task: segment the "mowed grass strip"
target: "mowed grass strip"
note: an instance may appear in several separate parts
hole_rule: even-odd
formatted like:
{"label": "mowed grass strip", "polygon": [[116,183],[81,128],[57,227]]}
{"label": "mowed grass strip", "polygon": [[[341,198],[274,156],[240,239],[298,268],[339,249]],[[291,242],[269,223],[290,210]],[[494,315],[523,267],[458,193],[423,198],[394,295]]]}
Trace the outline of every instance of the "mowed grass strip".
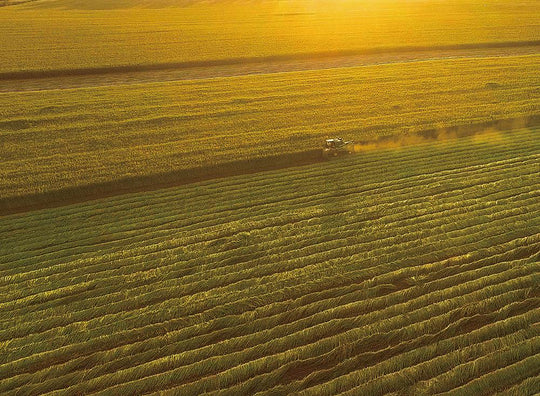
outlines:
{"label": "mowed grass strip", "polygon": [[302,0],[282,1],[221,1],[217,2],[195,1],[96,1],[51,0],[33,2],[17,7],[0,7],[0,51],[3,55],[0,61],[0,72],[53,70],[58,69],[111,68],[119,66],[128,66],[283,56],[332,52],[338,54],[377,48],[473,44],[538,40],[537,28],[539,21],[536,2],[530,0],[517,3],[507,0],[496,0],[486,3],[479,0],[448,0],[435,2],[404,2],[392,0],[374,2],[340,1],[339,6],[329,0],[306,3]]}
{"label": "mowed grass strip", "polygon": [[[196,289],[206,276],[217,277],[225,277],[216,285],[225,285],[235,280],[241,280],[251,273],[261,274],[265,271],[271,273],[271,267],[266,265],[264,261],[270,258],[279,257],[281,247],[269,245],[268,256],[255,255],[249,256],[243,254],[239,263],[232,262],[229,256],[243,252],[236,250],[224,255],[214,255],[218,268],[199,268],[200,273],[195,276],[192,271],[168,271],[172,265],[163,266],[161,271],[168,270],[166,276],[173,284],[175,278],[181,275],[192,284],[191,288]],[[316,231],[308,228],[306,232],[306,241],[300,243],[294,240],[286,239],[291,246],[290,255],[290,260],[296,257],[316,257],[317,253],[316,248],[308,248],[312,244],[330,250],[328,256],[337,252],[343,252],[354,238],[354,228],[359,226],[359,222],[352,222],[346,226],[336,227],[336,231],[342,240],[338,244],[326,236],[316,238]],[[474,210],[480,215],[491,214],[489,205],[496,200],[509,205],[515,205],[532,202],[537,198],[537,194],[525,193],[518,190],[518,198],[506,198],[501,194],[495,194],[489,197],[485,196],[483,204],[475,204],[469,200],[465,200],[464,205],[460,207],[454,204],[441,205],[436,209],[443,210],[457,221],[466,221],[467,210]],[[16,301],[2,304],[5,309],[21,310],[19,303],[26,301],[40,301],[43,303],[30,308],[24,308],[25,312],[32,311],[38,308],[54,307],[60,303],[48,291],[59,291],[49,284],[35,289],[23,288],[18,291]],[[404,215],[386,215],[377,221],[367,221],[366,225],[374,227],[386,221],[394,226],[394,232],[386,235],[387,242],[393,239],[402,243],[411,240],[400,235],[400,231],[408,231],[416,225],[413,219],[403,219]],[[113,268],[108,271],[90,272],[95,278],[88,286],[93,285],[91,289],[109,287],[113,287],[117,280],[124,279],[127,274]],[[417,222],[429,222],[435,227],[445,226],[444,222],[437,218],[437,212],[420,214],[417,211],[421,204],[415,204],[406,215],[416,214]],[[146,282],[142,273],[130,279],[130,284],[143,290]],[[59,276],[41,276],[32,278],[51,281],[55,281],[56,287],[60,287],[60,282],[66,282]],[[87,275],[72,273],[70,278],[69,285],[84,280]],[[363,244],[382,244],[374,233]],[[485,184],[486,188],[493,188],[502,184]],[[185,265],[193,265],[197,261],[190,259]],[[417,231],[415,235],[428,235],[424,232]],[[255,265],[259,267],[257,271],[249,267]],[[531,182],[535,179],[531,177],[524,180]],[[20,286],[24,286],[26,282],[18,282]],[[94,282],[99,280],[103,282],[98,285]],[[514,213],[518,214],[520,209],[516,208]],[[261,244],[268,245],[265,241],[261,240]],[[456,199],[455,195],[447,199]],[[135,252],[137,248],[128,249]],[[345,212],[349,217],[352,213]]]}
{"label": "mowed grass strip", "polygon": [[[2,218],[1,277],[2,312],[0,328],[5,363],[0,365],[0,388],[3,393],[137,393],[164,390],[171,392],[286,393],[333,394],[337,392],[384,389],[391,392],[404,388],[452,390],[467,387],[485,389],[490,381],[498,381],[498,388],[529,387],[538,346],[538,253],[540,246],[538,166],[538,129],[524,129],[414,147],[369,152],[339,161],[212,182]],[[519,369],[521,376],[509,375]]]}
{"label": "mowed grass strip", "polygon": [[[231,254],[232,253],[236,254],[240,252],[239,251],[234,249],[229,253],[225,252],[221,253],[222,259],[223,259],[227,260],[227,256]],[[77,280],[76,273],[72,272],[66,272],[71,276],[67,277],[64,277],[64,279]],[[36,278],[36,275],[37,276],[41,277],[40,273],[32,272],[24,272],[30,275],[34,275],[31,277]],[[499,189],[500,183],[493,184],[493,188],[489,188],[493,191],[498,191],[495,189]],[[200,267],[200,270],[211,270],[215,273],[215,270],[212,270],[213,265],[212,267],[204,266],[205,267]],[[411,209],[413,209],[419,205],[417,203],[413,205],[413,202],[410,201],[407,203],[411,205]],[[5,281],[14,282],[16,278],[10,277],[8,278],[3,278],[7,280]],[[68,269],[64,266],[57,268],[61,271],[65,271]],[[220,257],[216,255],[212,255],[212,260],[216,260]],[[500,192],[496,195],[500,198],[499,199],[503,197]],[[387,217],[385,218],[387,219],[383,218],[383,221],[391,219],[393,217]],[[55,273],[51,273],[49,272],[43,275],[49,276]],[[107,272],[103,273],[102,271],[102,276],[104,273],[106,277],[111,275],[107,275]],[[182,239],[178,239],[176,243],[180,242],[181,244]],[[191,259],[186,262],[186,265],[190,263],[192,259]],[[117,276],[122,273],[119,273],[115,270],[116,276]],[[484,182],[484,188],[488,189],[488,187]],[[383,199],[383,197],[376,196],[377,199]],[[105,268],[107,268],[110,270],[114,269],[109,266]],[[134,270],[138,268],[139,267],[133,267],[129,266]],[[139,255],[136,256],[140,258],[145,257],[138,254]],[[230,271],[235,267],[231,267],[227,270]],[[287,242],[289,243],[292,241],[289,239],[287,239]],[[471,194],[474,194],[474,190],[471,190]],[[312,240],[308,240],[308,243],[312,243]],[[133,246],[133,249],[137,249],[137,246]],[[7,285],[5,286],[10,287],[13,283],[9,284],[11,285]],[[32,294],[36,292],[38,290],[34,289],[31,289],[35,291]],[[446,199],[450,199],[451,202],[452,198],[451,197],[449,198],[444,198]],[[93,272],[95,277],[96,275],[97,277],[97,273]],[[529,195],[531,198],[535,196],[533,195]],[[264,241],[260,240],[258,241],[261,243]],[[146,257],[150,258],[153,256],[148,256]],[[25,270],[27,271],[30,269],[26,268]],[[519,190],[514,191],[519,193]],[[384,202],[377,202],[382,204]],[[163,247],[162,245],[158,245],[158,246]],[[48,278],[51,279],[51,280],[56,278]],[[468,202],[464,200],[464,203]],[[306,231],[307,232],[309,228],[307,228]],[[198,245],[192,245],[194,247]],[[337,245],[338,248],[341,245]],[[266,229],[262,232],[267,231]],[[317,232],[316,230],[315,228],[315,232]],[[324,241],[323,239],[321,242]],[[238,265],[234,266],[237,267]],[[99,279],[99,276],[98,278],[95,279]],[[381,221],[378,222],[381,223]],[[531,180],[533,179],[528,179]],[[488,191],[490,190],[485,190]],[[464,195],[463,198],[465,197]],[[442,196],[441,199],[443,198]],[[55,267],[50,267],[53,268]],[[108,273],[111,274],[113,273]],[[217,272],[216,275],[218,274]],[[21,291],[23,290],[22,288]]]}
{"label": "mowed grass strip", "polygon": [[[174,244],[183,243],[188,243],[194,248],[198,246],[197,250],[192,251],[189,255],[184,256],[188,264],[203,253],[211,239],[219,239],[226,236],[227,224],[232,220],[240,222],[244,214],[243,207],[236,204],[244,199],[249,200],[261,209],[252,209],[251,213],[252,219],[258,218],[259,228],[266,223],[267,227],[261,229],[261,234],[267,233],[270,227],[283,227],[283,223],[263,222],[266,216],[275,216],[275,212],[280,210],[281,203],[286,202],[297,207],[307,207],[311,204],[322,204],[332,198],[338,191],[342,196],[349,191],[354,192],[354,188],[349,185],[336,187],[328,191],[320,191],[320,178],[327,170],[325,166],[330,167],[330,171],[336,166],[344,166],[347,162],[317,166],[317,175],[310,178],[310,183],[305,183],[305,193],[299,193],[290,191],[295,200],[289,200],[285,194],[288,187],[284,186],[279,190],[275,190],[280,193],[281,200],[261,195],[258,189],[253,186],[246,186],[243,196],[236,197],[236,201],[228,201],[234,211],[220,212],[224,215],[219,218],[215,218],[210,222],[193,222],[194,217],[203,219],[212,215],[200,208],[188,208],[189,216],[181,214],[179,207],[169,207],[174,210],[175,214],[169,217],[162,217],[153,212],[168,209],[155,201],[145,213],[149,215],[148,222],[137,211],[132,214],[141,220],[136,225],[139,232],[144,232],[146,236],[142,245],[145,249],[135,257],[141,259],[150,258],[161,250],[174,248]],[[413,191],[416,184],[422,181],[426,186],[430,185],[421,172],[437,166],[455,166],[455,164],[444,163],[444,159],[438,165],[435,158],[433,163],[422,165],[417,160],[416,167],[404,180],[395,181],[385,181],[377,180],[376,174],[369,174],[366,169],[366,165],[362,168],[357,166],[356,159],[348,166],[356,164],[355,168],[343,173],[343,177],[354,179],[361,175],[364,183],[361,189],[347,199],[353,202],[360,193],[366,205],[374,205],[359,220],[372,220],[380,224],[392,217],[384,217],[394,214],[394,210],[400,207],[396,202],[396,198],[404,199],[410,210],[417,210],[423,206],[423,193],[430,192],[432,196],[438,196],[441,203],[446,202],[450,205],[454,203],[465,203],[473,197],[476,202],[474,182],[470,187],[463,183],[456,185],[448,192],[432,190],[427,190],[420,192],[418,198],[413,195],[406,195]],[[16,253],[18,245],[6,240],[5,246],[7,254],[3,268],[3,273],[5,282],[3,287],[10,287],[22,280],[47,276],[49,280],[53,274],[67,281],[76,279],[77,271],[64,265],[58,266],[66,259],[48,252],[50,247],[43,248],[29,241],[25,241],[26,248],[21,252]],[[482,170],[482,166],[465,168],[467,176],[471,176],[478,172],[488,173],[483,176],[485,193],[495,193],[498,198],[508,197],[527,190],[527,186],[522,187],[523,191],[513,185],[512,179],[507,177],[505,180],[512,188],[502,191],[500,189],[501,172],[507,172],[513,168],[512,164],[524,162],[524,158],[512,158],[498,162],[492,160],[504,158],[493,156],[491,146],[476,145],[475,157],[467,159],[462,152],[456,148],[460,146],[470,151],[470,140],[453,144],[456,149],[449,156],[449,160],[461,158],[469,163],[485,160],[493,162],[488,170]],[[75,246],[69,248],[62,247],[63,255],[81,254],[84,259],[86,271],[93,267],[92,275],[97,276],[104,269],[111,271],[121,270],[122,266],[110,266],[111,260],[117,261],[119,257],[108,255],[118,249],[118,244],[112,243],[114,238],[110,238],[110,241],[100,245],[100,251],[107,254],[101,257],[101,261],[105,260],[108,264],[104,267],[95,262],[99,257],[88,257],[85,251],[91,249],[94,243],[87,243],[88,247],[84,249],[79,249]],[[535,144],[535,133],[524,131],[526,139],[521,141],[517,138],[520,134],[510,134],[504,144],[504,150],[500,153],[508,157],[515,155],[517,150],[534,152],[537,148]],[[119,227],[115,235],[125,250],[126,248],[138,250],[142,238],[137,238],[132,241],[123,237],[126,231],[132,228],[133,223],[129,220],[115,224]],[[306,211],[307,219],[311,219],[314,212],[321,219],[339,219],[340,214],[349,212],[344,210],[322,211]],[[220,252],[212,254],[210,263],[215,263],[227,258],[232,252],[236,255],[242,250],[232,245]],[[306,223],[303,215],[299,212],[300,217],[295,217],[288,220],[301,221],[305,231],[317,235],[320,222]],[[11,234],[14,242],[30,234],[18,233],[11,227],[6,227],[1,231]],[[88,224],[97,235],[101,235],[109,225],[104,223],[102,229],[92,221]],[[445,180],[458,170],[442,171],[435,180]],[[180,227],[185,231],[185,235],[188,239],[183,238],[181,234],[177,234],[175,239],[170,239],[174,230]],[[385,216],[379,216],[372,218],[375,211],[383,208],[388,212]],[[182,202],[172,193],[176,190],[170,190],[169,200],[178,203]],[[40,256],[39,261],[31,266],[27,265],[31,262],[29,256]],[[93,242],[93,235],[84,234],[88,232],[85,227],[78,229]],[[391,151],[385,159],[386,165],[392,166]],[[200,270],[212,269],[217,264],[200,266]],[[74,222],[80,222],[79,218],[84,215],[78,213],[75,217],[70,216]],[[198,230],[203,231],[198,238],[193,238],[193,231]],[[527,160],[534,170],[535,161],[534,156]],[[417,148],[415,153],[423,152],[427,154],[426,147]],[[400,178],[400,171],[396,169],[393,178]],[[129,268],[133,271],[141,267],[133,267],[134,262],[130,262]],[[366,155],[360,160],[364,161],[370,157],[374,159],[374,155]],[[38,228],[34,237],[40,238],[42,234]],[[265,239],[273,243],[273,235],[268,235]],[[19,222],[18,230],[24,231],[25,226]],[[164,245],[160,242],[166,238],[171,245]],[[490,180],[495,183],[490,187],[484,182]],[[402,163],[413,165],[415,161],[412,157],[409,162]],[[78,238],[76,234],[70,244],[76,243]],[[297,242],[302,243],[303,238],[294,237]],[[430,151],[434,158],[439,151]],[[517,168],[519,177],[525,176]],[[265,246],[265,252],[270,253],[267,249],[272,245]],[[149,232],[148,228],[155,230],[155,234]],[[225,193],[221,199],[229,199]],[[28,250],[32,245],[36,251]],[[149,251],[145,247],[156,247]],[[262,244],[264,240],[259,238],[258,242]],[[131,206],[136,207],[135,202],[131,202]],[[286,239],[289,244],[294,239]],[[455,201],[459,195],[462,200]],[[259,201],[253,201],[257,195]],[[88,210],[95,210],[91,205]],[[340,223],[340,228],[347,225]],[[301,197],[306,194],[307,200]],[[436,184],[431,188],[439,188]],[[423,210],[422,214],[430,213]],[[25,266],[19,267],[19,262]],[[409,148],[407,152],[415,150]],[[255,237],[254,230],[250,230]],[[66,273],[69,277],[62,277]],[[371,167],[368,161],[367,168]],[[529,177],[534,179],[534,174]],[[459,168],[460,173],[464,170]],[[115,233],[114,228],[110,231]],[[82,238],[80,242],[86,241]],[[498,168],[498,172],[493,171]],[[159,202],[164,200],[160,198]]]}
{"label": "mowed grass strip", "polygon": [[190,81],[53,91],[0,94],[0,143],[2,147],[0,174],[0,197],[17,204],[24,201],[21,196],[58,191],[79,186],[94,185],[88,192],[99,197],[101,183],[144,177],[147,183],[160,185],[162,173],[184,172],[187,176],[195,168],[204,168],[275,155],[292,154],[319,148],[325,137],[339,135],[360,141],[377,139],[381,136],[413,134],[418,131],[504,119],[527,117],[538,114],[538,55],[490,59],[446,60],[423,62]]}
{"label": "mowed grass strip", "polygon": [[[53,319],[56,318],[57,320],[61,319],[61,315],[60,313],[60,318],[58,314],[54,315],[54,310],[51,310],[51,315],[53,315],[46,323],[50,324],[54,323]],[[29,339],[39,339],[39,334],[38,336],[37,334],[30,337],[25,337],[25,342],[27,343]],[[106,324],[105,323],[101,323],[99,327],[101,328],[99,331],[104,333],[108,331],[107,329],[102,327]],[[142,316],[140,321],[132,324],[139,326],[145,321],[145,317],[143,316]],[[12,346],[16,346],[14,345],[22,343],[24,344],[23,340],[13,340]],[[28,319],[32,316],[36,318],[37,312],[35,312],[30,315],[25,315],[27,320]],[[99,300],[105,300],[102,298],[95,299],[95,297],[93,303],[99,303]],[[141,314],[148,310],[145,309],[141,309],[144,307],[140,307]],[[197,319],[196,315],[195,317],[191,318],[191,321],[195,321],[195,323]],[[98,309],[92,312],[94,312],[94,314],[102,310],[103,309]],[[110,324],[107,326],[110,331],[111,326],[116,327],[114,325]],[[111,309],[110,312],[114,314],[114,309],[111,305]],[[161,292],[161,299],[167,295],[168,293],[164,295]],[[25,335],[24,333],[20,334],[19,332],[18,336],[21,337]],[[83,284],[79,286],[79,290],[83,288],[84,284]],[[60,301],[55,301],[53,305],[57,305]],[[105,291],[103,290],[99,290],[98,293],[102,293]],[[40,327],[41,327],[46,324],[44,323],[46,322],[42,322]],[[39,317],[45,313],[43,312],[39,313]],[[94,327],[89,324],[88,328],[90,328]],[[133,322],[130,320],[128,320],[128,324],[129,323]],[[58,332],[59,329],[55,329],[55,332]],[[87,297],[90,298],[90,295],[87,294]],[[105,308],[107,307],[103,306],[99,308]],[[108,288],[106,289],[112,290],[112,288]],[[141,293],[144,291],[139,289]],[[148,319],[152,319],[151,315]],[[36,325],[35,329],[39,328]],[[150,295],[146,296],[150,298]],[[152,320],[151,322],[148,324],[152,324]],[[136,285],[131,285],[132,287]],[[79,291],[85,291],[83,290],[85,289],[81,290]],[[51,332],[48,333],[51,335]],[[50,304],[46,304],[44,305],[48,305]],[[97,324],[98,322],[94,323]],[[16,314],[15,311],[14,314]],[[88,311],[87,314],[89,313]],[[76,315],[79,316],[81,315]]]}

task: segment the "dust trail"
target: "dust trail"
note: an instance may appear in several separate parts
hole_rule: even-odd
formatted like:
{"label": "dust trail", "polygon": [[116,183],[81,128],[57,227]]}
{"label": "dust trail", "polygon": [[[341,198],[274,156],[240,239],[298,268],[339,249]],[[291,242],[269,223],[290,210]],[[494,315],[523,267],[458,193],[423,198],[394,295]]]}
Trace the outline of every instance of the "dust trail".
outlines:
{"label": "dust trail", "polygon": [[360,153],[370,151],[388,149],[398,149],[404,147],[424,144],[428,143],[449,141],[461,138],[468,137],[475,143],[498,144],[504,141],[505,136],[501,130],[507,130],[518,129],[526,127],[530,124],[530,119],[537,119],[539,116],[533,116],[493,122],[490,126],[489,123],[474,125],[465,125],[439,129],[433,129],[411,134],[399,134],[381,137],[375,140],[354,142],[353,153]]}
{"label": "dust trail", "polygon": [[[419,145],[428,143],[439,142],[457,139],[461,137],[455,132],[442,130],[430,135],[431,136],[425,136],[422,134],[408,134],[398,135],[387,138],[382,138],[378,140],[369,142],[361,142],[355,143],[353,149],[354,153],[386,149],[397,149],[409,146]],[[471,135],[475,142],[484,142],[489,143],[495,140],[500,141],[502,136],[499,132],[493,129],[488,129]]]}

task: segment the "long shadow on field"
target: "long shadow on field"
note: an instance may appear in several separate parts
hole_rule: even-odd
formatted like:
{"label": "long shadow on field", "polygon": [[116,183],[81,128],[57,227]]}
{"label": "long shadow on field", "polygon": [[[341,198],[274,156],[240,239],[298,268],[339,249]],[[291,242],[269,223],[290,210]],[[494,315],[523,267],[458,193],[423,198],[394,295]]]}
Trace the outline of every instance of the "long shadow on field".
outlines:
{"label": "long shadow on field", "polygon": [[[57,190],[0,199],[0,216],[62,206],[130,193],[150,191],[189,184],[197,182],[265,171],[282,169],[290,167],[314,164],[324,161],[321,149],[312,149],[303,151],[235,161],[213,165],[124,178],[112,181],[70,187]],[[518,128],[536,126],[540,124],[540,113],[526,117],[497,120],[456,126],[439,129],[429,129],[404,137],[403,134],[387,136],[371,141],[359,141],[355,146],[361,151],[416,144],[447,138],[460,138],[474,135],[486,131],[486,129],[503,131]]]}
{"label": "long shadow on field", "polygon": [[153,64],[128,65],[67,69],[45,70],[25,70],[0,73],[0,80],[23,79],[33,79],[59,77],[74,76],[101,75],[105,74],[156,71],[179,69],[239,65],[274,62],[308,60],[314,60],[362,55],[389,54],[397,54],[411,52],[424,52],[458,50],[470,50],[516,48],[521,47],[540,46],[540,40],[495,42],[438,45],[432,46],[411,46],[370,48],[350,50],[315,52],[254,57],[244,57],[189,61]]}

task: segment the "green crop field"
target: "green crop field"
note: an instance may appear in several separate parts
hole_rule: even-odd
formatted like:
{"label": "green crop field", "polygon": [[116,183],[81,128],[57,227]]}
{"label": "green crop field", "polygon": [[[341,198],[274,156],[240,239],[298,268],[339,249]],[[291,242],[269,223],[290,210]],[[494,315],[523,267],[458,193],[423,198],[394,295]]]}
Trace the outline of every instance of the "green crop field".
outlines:
{"label": "green crop field", "polygon": [[540,204],[540,129],[536,128],[482,134],[473,137],[398,149],[368,152],[339,161],[237,177],[0,218],[1,324],[0,394],[70,394],[137,395],[161,391],[165,394],[298,394],[306,395],[399,393],[404,394],[483,394],[501,391],[524,396],[539,392],[540,348],[540,296],[539,292]]}
{"label": "green crop field", "polygon": [[129,177],[222,164],[239,159],[247,159],[319,148],[326,136],[340,135],[359,140],[372,139],[383,135],[408,134],[427,129],[509,118],[517,118],[539,113],[540,98],[538,92],[540,77],[537,72],[538,54],[516,57],[442,60],[322,70],[171,82],[41,91],[0,93],[0,142],[3,160],[0,170],[0,197],[7,198],[70,187],[112,181]]}

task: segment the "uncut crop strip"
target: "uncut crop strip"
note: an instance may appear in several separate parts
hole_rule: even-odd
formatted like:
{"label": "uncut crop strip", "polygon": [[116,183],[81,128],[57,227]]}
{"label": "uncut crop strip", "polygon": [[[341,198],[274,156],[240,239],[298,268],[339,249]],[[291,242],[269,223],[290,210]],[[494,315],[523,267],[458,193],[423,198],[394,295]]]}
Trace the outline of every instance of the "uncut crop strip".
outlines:
{"label": "uncut crop strip", "polygon": [[195,168],[205,169],[238,161],[277,155],[288,155],[320,147],[321,141],[331,133],[358,140],[372,140],[384,135],[404,135],[428,129],[506,119],[528,118],[538,113],[538,94],[537,55],[491,59],[448,60],[364,67],[178,82],[40,92],[0,94],[0,106],[3,116],[0,122],[0,143],[3,147],[0,171],[0,197],[25,202],[20,196],[57,191],[61,196],[63,189],[93,184],[96,189],[88,189],[88,194],[99,196],[100,184],[145,176],[156,185],[169,175]]}
{"label": "uncut crop strip", "polygon": [[[470,139],[365,154],[342,161],[186,187],[3,218],[0,227],[6,243],[2,246],[0,335],[5,363],[0,364],[0,390],[5,394],[54,392],[64,394],[96,392],[137,394],[145,391],[254,393],[260,391],[329,393],[380,385],[391,391],[435,378],[441,389],[453,389],[488,374],[503,380],[501,390],[527,378],[508,376],[520,366],[529,374],[535,358],[538,308],[538,253],[540,246],[537,130],[517,130],[501,140],[498,133],[487,134],[483,140]],[[69,239],[49,227],[70,229]],[[485,380],[469,386],[485,386]],[[336,198],[342,207],[335,211]]]}
{"label": "uncut crop strip", "polygon": [[[495,0],[487,3],[476,0],[419,4],[390,1],[370,3],[343,0],[337,8],[330,0],[307,5],[301,0],[280,3],[273,1],[225,3],[191,2],[182,5],[177,1],[145,1],[142,10],[140,2],[95,2],[53,0],[24,6],[0,8],[0,50],[4,55],[0,61],[0,72],[63,70],[68,75],[70,70],[99,68],[103,72],[113,71],[117,68],[134,69],[140,66],[150,69],[156,65],[209,65],[248,59],[266,60],[326,56],[336,56],[404,47],[425,48],[436,46],[464,46],[538,40],[537,30],[538,20],[535,1],[523,1],[518,5],[507,0]],[[157,9],[148,9],[148,4],[155,5]]]}

